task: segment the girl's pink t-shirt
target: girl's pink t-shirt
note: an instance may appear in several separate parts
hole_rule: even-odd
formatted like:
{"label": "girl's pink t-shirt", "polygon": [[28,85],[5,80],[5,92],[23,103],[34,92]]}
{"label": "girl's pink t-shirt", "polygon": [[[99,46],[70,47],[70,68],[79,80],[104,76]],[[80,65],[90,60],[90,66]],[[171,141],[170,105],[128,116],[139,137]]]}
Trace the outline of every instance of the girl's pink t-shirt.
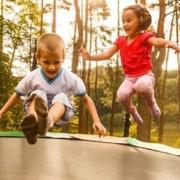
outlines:
{"label": "girl's pink t-shirt", "polygon": [[152,58],[151,60],[152,45],[148,44],[147,41],[149,38],[154,37],[154,33],[148,32],[143,32],[136,36],[134,40],[129,44],[127,44],[127,36],[120,36],[116,39],[115,44],[118,47],[121,59],[121,63],[123,67],[124,73],[127,75],[133,76],[137,76],[142,75],[151,70],[152,70]]}

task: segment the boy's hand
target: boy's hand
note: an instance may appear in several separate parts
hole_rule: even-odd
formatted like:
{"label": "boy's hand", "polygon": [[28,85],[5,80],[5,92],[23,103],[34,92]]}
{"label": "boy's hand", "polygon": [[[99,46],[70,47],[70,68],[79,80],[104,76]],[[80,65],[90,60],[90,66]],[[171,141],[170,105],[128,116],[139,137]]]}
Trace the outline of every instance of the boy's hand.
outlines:
{"label": "boy's hand", "polygon": [[85,48],[81,48],[78,50],[79,54],[83,57],[83,59],[87,60],[90,59],[90,55]]}
{"label": "boy's hand", "polygon": [[0,121],[2,118],[2,114],[0,110]]}
{"label": "boy's hand", "polygon": [[93,125],[93,130],[100,135],[99,136],[99,137],[104,136],[102,137],[106,136],[107,132],[106,128],[100,123],[102,122],[94,122]]}

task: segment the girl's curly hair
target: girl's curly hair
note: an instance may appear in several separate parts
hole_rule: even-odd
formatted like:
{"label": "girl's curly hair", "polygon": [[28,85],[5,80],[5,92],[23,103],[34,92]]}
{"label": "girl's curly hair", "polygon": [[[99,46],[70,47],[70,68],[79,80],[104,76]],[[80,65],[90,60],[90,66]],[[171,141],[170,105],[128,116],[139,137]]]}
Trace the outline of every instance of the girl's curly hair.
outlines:
{"label": "girl's curly hair", "polygon": [[134,11],[134,12],[139,20],[140,24],[139,22],[139,28],[142,32],[142,30],[147,30],[150,25],[151,25],[152,19],[150,14],[148,10],[143,5],[139,4],[135,5],[132,5],[127,7],[122,10],[125,11],[130,10]]}

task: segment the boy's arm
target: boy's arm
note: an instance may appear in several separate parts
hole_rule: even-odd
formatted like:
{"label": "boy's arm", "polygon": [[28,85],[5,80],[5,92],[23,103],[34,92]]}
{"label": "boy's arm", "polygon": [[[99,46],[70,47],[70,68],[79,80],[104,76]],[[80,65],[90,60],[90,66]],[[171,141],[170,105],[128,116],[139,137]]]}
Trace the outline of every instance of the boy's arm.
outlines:
{"label": "boy's arm", "polygon": [[78,51],[81,56],[86,60],[95,61],[107,60],[111,58],[118,50],[119,49],[115,46],[117,45],[114,45],[108,49],[104,52],[99,54],[93,55],[89,54],[86,49],[82,48],[81,47]]}
{"label": "boy's arm", "polygon": [[93,127],[94,131],[98,133],[100,137],[101,135],[104,136],[105,136],[107,132],[105,127],[101,124],[96,108],[94,104],[94,103],[90,97],[87,94],[83,96],[82,97],[83,102],[90,113],[92,117],[93,121]]}
{"label": "boy's arm", "polygon": [[11,96],[7,101],[0,111],[0,120],[4,114],[12,107],[18,102],[20,98],[19,97],[16,93],[12,94]]}
{"label": "boy's arm", "polygon": [[170,41],[160,38],[153,37],[149,39],[148,42],[150,44],[157,47],[163,47],[170,48],[176,50],[174,51],[178,53],[179,51],[180,53],[180,48],[174,43]]}

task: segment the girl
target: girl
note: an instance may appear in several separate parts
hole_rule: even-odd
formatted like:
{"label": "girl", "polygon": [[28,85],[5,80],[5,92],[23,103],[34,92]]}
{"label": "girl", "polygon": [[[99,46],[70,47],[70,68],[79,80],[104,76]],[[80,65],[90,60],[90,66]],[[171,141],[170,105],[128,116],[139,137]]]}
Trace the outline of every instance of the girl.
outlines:
{"label": "girl", "polygon": [[108,59],[112,57],[118,50],[119,52],[122,66],[124,71],[125,77],[124,81],[120,86],[117,92],[117,101],[121,102],[127,112],[131,114],[133,118],[137,123],[142,124],[143,121],[136,109],[131,100],[131,96],[136,93],[144,97],[147,102],[147,104],[152,115],[157,118],[161,116],[161,112],[156,102],[153,89],[155,81],[154,76],[152,72],[152,60],[151,58],[152,46],[173,48],[176,52],[180,52],[180,49],[176,45],[169,41],[161,38],[156,38],[153,33],[146,31],[151,24],[151,16],[147,9],[141,5],[133,5],[126,7],[123,11],[122,16],[123,28],[126,33],[126,36],[119,36],[113,44],[107,51],[100,54],[94,55],[89,54],[84,48],[79,49],[79,52],[82,57],[87,60],[96,61]]}

